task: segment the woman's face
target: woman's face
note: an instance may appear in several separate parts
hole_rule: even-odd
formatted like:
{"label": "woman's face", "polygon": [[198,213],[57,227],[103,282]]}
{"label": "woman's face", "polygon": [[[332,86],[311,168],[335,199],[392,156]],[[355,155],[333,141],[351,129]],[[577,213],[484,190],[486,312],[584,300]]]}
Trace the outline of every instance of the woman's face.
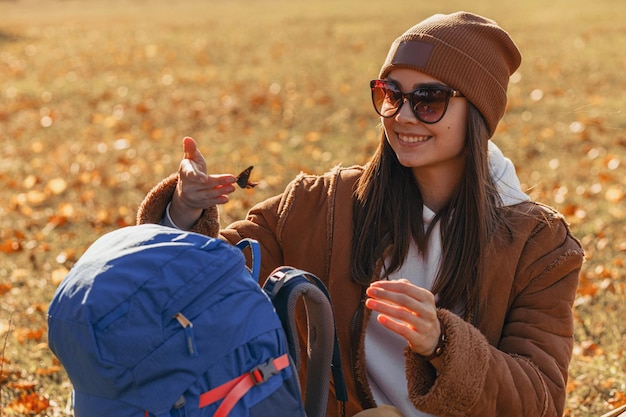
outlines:
{"label": "woman's face", "polygon": [[[414,174],[419,183],[421,178],[432,178],[434,174],[440,180],[448,177],[452,181],[457,181],[463,170],[465,162],[464,151],[468,109],[468,101],[462,97],[450,97],[445,115],[438,122],[431,124],[424,123],[417,119],[412,110],[410,104],[407,100],[395,116],[388,118],[381,117],[387,139],[402,165],[413,169]],[[388,74],[387,79],[395,82],[405,94],[420,87],[436,85],[447,87],[444,83],[426,74],[411,69],[395,69]]]}

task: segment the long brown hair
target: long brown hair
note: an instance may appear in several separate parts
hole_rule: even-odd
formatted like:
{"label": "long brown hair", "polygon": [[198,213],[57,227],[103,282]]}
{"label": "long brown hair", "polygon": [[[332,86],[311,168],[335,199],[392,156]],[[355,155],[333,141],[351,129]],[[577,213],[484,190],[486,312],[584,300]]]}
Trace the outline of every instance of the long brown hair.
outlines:
{"label": "long brown hair", "polygon": [[432,290],[438,297],[438,307],[453,309],[463,306],[466,317],[474,316],[478,308],[479,279],[485,267],[486,248],[500,221],[496,211],[501,201],[493,180],[489,172],[488,157],[488,132],[484,120],[476,107],[469,103],[465,150],[467,155],[464,174],[450,202],[437,213],[429,228],[424,231],[423,212],[423,200],[411,169],[401,165],[387,140],[383,130],[381,142],[359,181],[356,192],[352,249],[352,273],[355,280],[364,285],[378,278],[376,269],[383,256],[389,257],[389,264],[380,274],[383,279],[400,267],[406,258],[411,240],[415,241],[421,254],[426,253],[429,234],[433,226],[439,221],[442,238],[442,259]]}

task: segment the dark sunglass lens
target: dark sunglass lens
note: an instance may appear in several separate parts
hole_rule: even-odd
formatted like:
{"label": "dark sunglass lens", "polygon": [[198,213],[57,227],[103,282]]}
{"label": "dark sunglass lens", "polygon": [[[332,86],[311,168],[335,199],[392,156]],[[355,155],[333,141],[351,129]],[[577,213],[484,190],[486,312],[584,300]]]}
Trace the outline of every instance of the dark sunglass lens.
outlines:
{"label": "dark sunglass lens", "polygon": [[449,94],[448,91],[439,89],[418,89],[413,93],[412,98],[413,111],[419,119],[427,123],[435,123],[441,119],[446,109]]}
{"label": "dark sunglass lens", "polygon": [[373,82],[371,87],[374,106],[378,114],[384,117],[391,117],[396,113],[399,106],[402,102],[402,94],[393,84],[378,80]]}

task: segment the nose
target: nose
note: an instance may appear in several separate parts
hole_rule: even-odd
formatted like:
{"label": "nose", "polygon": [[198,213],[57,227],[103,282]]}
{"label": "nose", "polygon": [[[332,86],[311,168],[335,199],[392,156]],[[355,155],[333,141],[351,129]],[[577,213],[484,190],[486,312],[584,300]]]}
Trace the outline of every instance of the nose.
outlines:
{"label": "nose", "polygon": [[412,105],[410,101],[407,97],[403,97],[401,106],[395,117],[398,123],[420,123],[420,122],[415,115],[412,110]]}

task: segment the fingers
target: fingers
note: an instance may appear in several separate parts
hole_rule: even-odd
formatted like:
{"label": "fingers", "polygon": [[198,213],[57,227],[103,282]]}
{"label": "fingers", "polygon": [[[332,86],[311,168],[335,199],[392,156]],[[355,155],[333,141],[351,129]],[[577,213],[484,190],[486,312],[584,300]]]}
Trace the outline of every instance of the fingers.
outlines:
{"label": "fingers", "polygon": [[187,159],[194,159],[196,152],[200,152],[198,150],[197,145],[194,139],[190,137],[185,137],[183,140],[183,144],[184,158]]}
{"label": "fingers", "polygon": [[209,205],[223,204],[229,201],[228,195],[234,192],[236,188],[235,189],[234,183],[236,179],[232,174],[221,174],[219,175],[210,175],[208,176],[204,187],[199,190],[201,194],[207,201]]}
{"label": "fingers", "polygon": [[433,351],[437,344],[440,332],[440,327],[437,315],[434,296],[429,290],[415,286],[405,279],[396,281],[379,281],[371,284],[367,291],[366,307],[378,313],[377,319],[383,326],[406,339],[413,351],[422,355],[428,355]]}
{"label": "fingers", "polygon": [[[179,167],[179,175],[181,182],[186,183],[189,189],[189,184],[193,184],[204,191],[211,189],[215,190],[233,183],[237,179],[232,175],[228,174],[218,175],[208,175],[206,161],[199,149],[195,140],[190,137],[183,138],[183,148],[184,156]],[[228,193],[228,186],[224,190]]]}
{"label": "fingers", "polygon": [[185,137],[183,140],[183,146],[184,158],[192,161],[200,165],[206,166],[205,159],[197,146],[196,142],[193,138],[189,137]]}
{"label": "fingers", "polygon": [[194,139],[190,137],[185,137],[183,140],[183,151],[184,155],[179,167],[179,173],[181,176],[185,175],[189,177],[197,177],[203,180],[207,173],[207,167],[205,159],[199,150]]}
{"label": "fingers", "polygon": [[234,183],[236,179],[233,175],[227,174],[220,175],[188,176],[187,177],[181,176],[177,188],[177,195],[184,204],[191,208],[200,208],[204,209],[219,204],[223,204],[229,201],[228,193],[229,194],[235,191]]}
{"label": "fingers", "polygon": [[367,295],[372,298],[383,300],[389,304],[397,305],[411,311],[414,315],[432,318],[436,318],[436,308],[434,295],[429,291],[423,288],[416,286],[405,279],[400,280],[386,281],[377,281],[371,284],[367,291]]}

